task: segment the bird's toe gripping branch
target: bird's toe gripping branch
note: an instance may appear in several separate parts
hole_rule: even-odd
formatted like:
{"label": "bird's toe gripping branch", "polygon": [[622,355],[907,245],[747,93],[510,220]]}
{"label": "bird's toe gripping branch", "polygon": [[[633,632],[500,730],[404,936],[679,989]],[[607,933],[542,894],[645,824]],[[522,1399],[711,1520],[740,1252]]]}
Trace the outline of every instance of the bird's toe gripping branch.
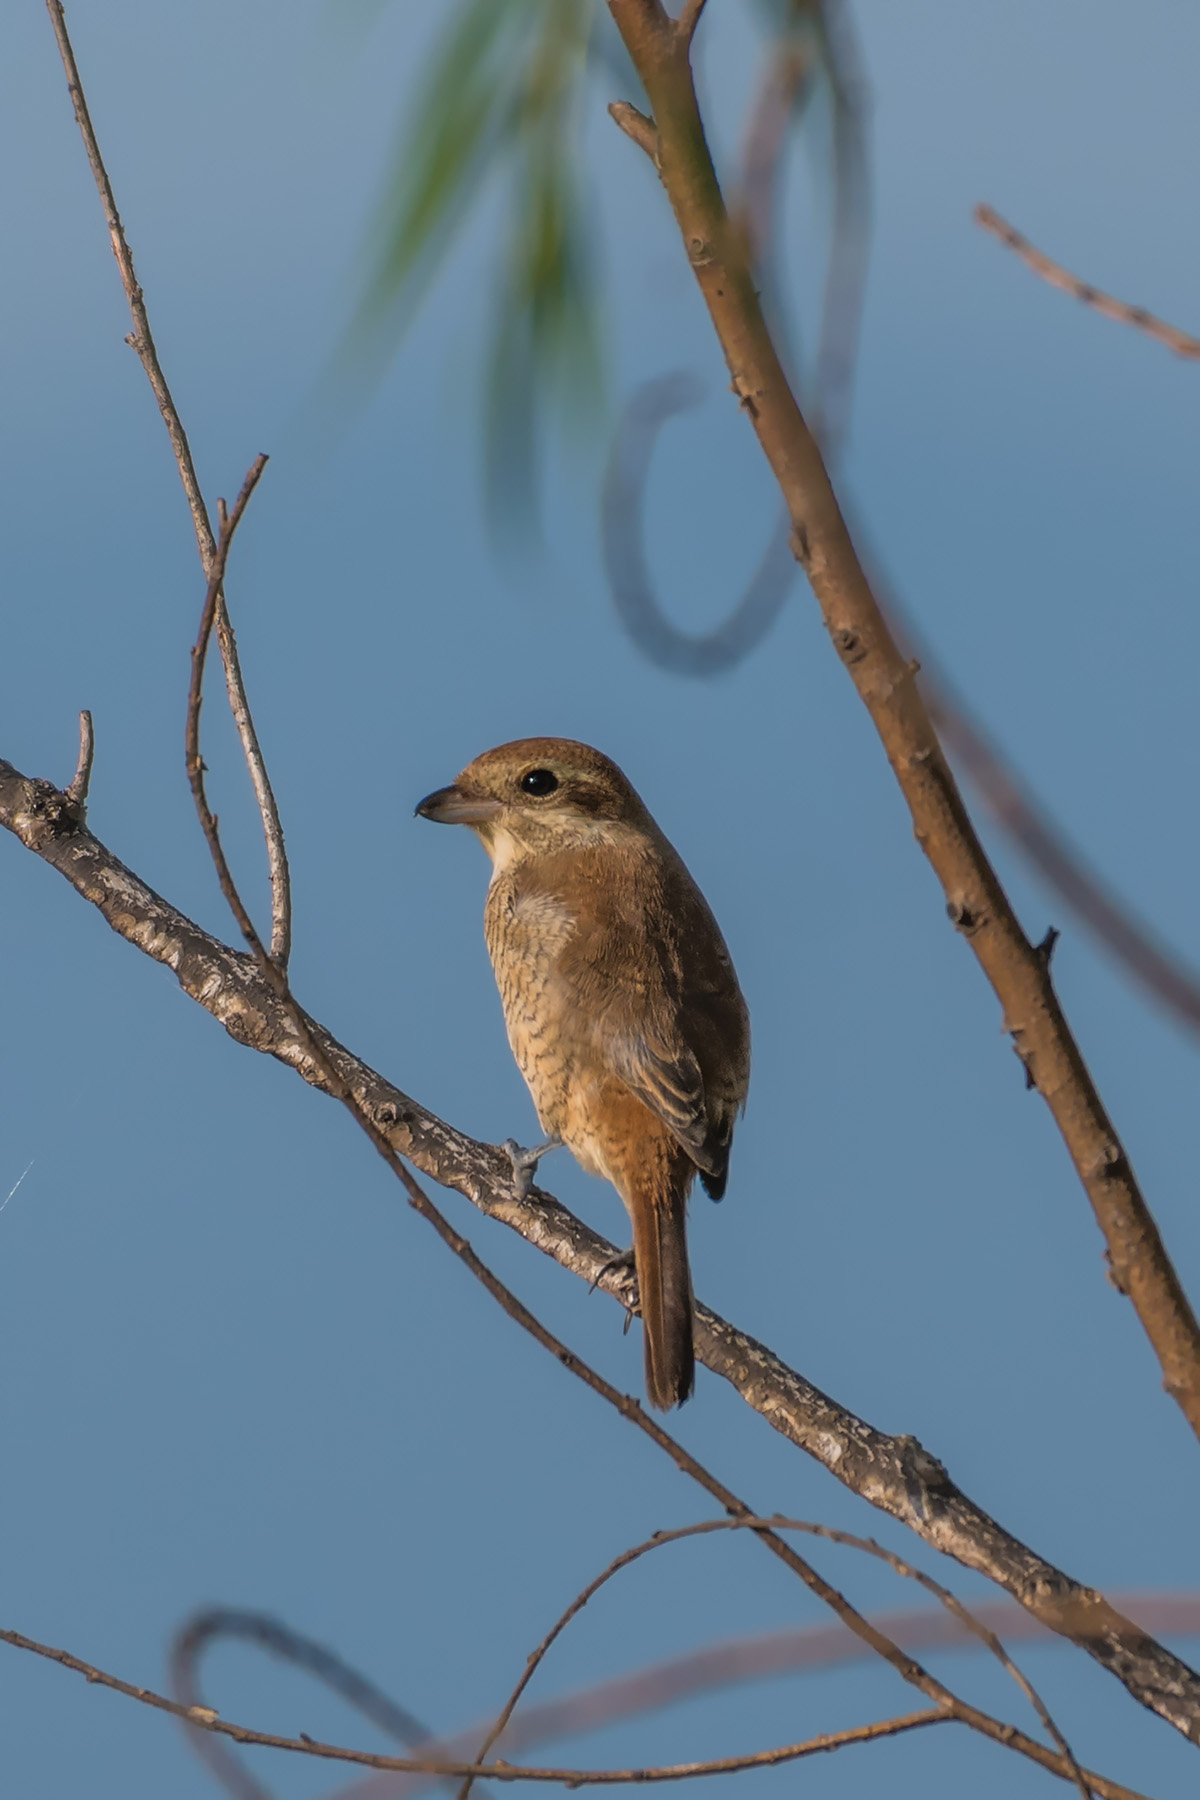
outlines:
{"label": "bird's toe gripping branch", "polygon": [[509,1157],[513,1169],[514,1193],[518,1201],[524,1201],[528,1196],[540,1161],[543,1155],[561,1146],[561,1139],[552,1137],[535,1146],[527,1148],[520,1146],[514,1138],[504,1140],[501,1147]]}

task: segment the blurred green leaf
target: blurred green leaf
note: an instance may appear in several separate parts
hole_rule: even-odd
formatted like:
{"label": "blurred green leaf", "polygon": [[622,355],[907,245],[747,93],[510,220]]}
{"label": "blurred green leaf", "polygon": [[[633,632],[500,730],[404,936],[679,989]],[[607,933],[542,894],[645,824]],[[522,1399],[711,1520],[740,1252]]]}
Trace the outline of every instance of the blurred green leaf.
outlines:
{"label": "blurred green leaf", "polygon": [[598,317],[584,235],[578,142],[583,81],[594,0],[464,0],[441,37],[401,135],[375,235],[374,268],[354,327],[360,348],[373,358],[394,352],[467,217],[493,178],[505,180],[510,196],[495,285],[486,402],[487,489],[493,522],[503,530],[519,529],[534,517],[539,450],[546,411],[555,407],[565,422],[601,391]]}

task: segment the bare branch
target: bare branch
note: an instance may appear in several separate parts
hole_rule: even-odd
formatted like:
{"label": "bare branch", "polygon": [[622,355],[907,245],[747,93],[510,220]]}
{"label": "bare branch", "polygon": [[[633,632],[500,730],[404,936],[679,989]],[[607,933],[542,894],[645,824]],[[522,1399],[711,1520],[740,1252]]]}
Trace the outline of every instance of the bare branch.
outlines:
{"label": "bare branch", "polygon": [[185,740],[186,768],[196,807],[224,895],[248,944],[264,961],[268,957],[238,893],[220,843],[217,821],[207,803],[199,738],[204,669],[207,651],[220,601],[228,556],[236,530],[268,460],[261,453],[248,472],[231,513],[220,504],[221,531],[212,561],[197,639],[193,648]]}
{"label": "bare branch", "polygon": [[[46,0],[75,114],[102,206],[134,329],[127,339],[143,366],[167,430],[191,516],[204,575],[209,579],[218,551],[186,433],[159,360],[133,259],[92,123],[60,0]],[[219,590],[216,605],[216,627],[223,660],[228,697],[259,807],[268,861],[272,911],[271,953],[273,960],[286,969],[290,953],[291,923],[290,877],[280,817],[251,714],[224,593]]]}
{"label": "bare branch", "polygon": [[228,701],[240,737],[259,808],[267,854],[271,901],[270,955],[273,962],[286,970],[290,959],[292,926],[290,873],[280,816],[249,706],[236,641],[225,594],[220,592],[214,626],[225,672]]}
{"label": "bare branch", "polygon": [[657,167],[658,161],[658,137],[656,124],[629,102],[617,101],[610,103],[607,111],[621,130],[644,150]]}
{"label": "bare branch", "polygon": [[215,542],[193,462],[190,445],[158,359],[143,296],[110,181],[94,131],[60,0],[45,0],[67,79],[68,89],[90,167],[101,199],[112,248],[135,327],[127,340],[142,362],[167,430],[191,515],[201,558],[206,574],[215,553]]}
{"label": "bare branch", "polygon": [[70,805],[79,810],[81,818],[85,814],[94,756],[94,733],[91,711],[83,710],[79,716],[79,750],[75,774],[65,792],[65,797]]}
{"label": "bare branch", "polygon": [[[286,1751],[317,1759],[400,1773],[419,1773],[456,1778],[477,1772],[504,1783],[527,1780],[571,1787],[673,1781],[778,1765],[854,1743],[860,1743],[949,1720],[950,1715],[940,1710],[929,1710],[850,1729],[747,1756],[646,1768],[610,1769],[537,1768],[500,1761],[479,1772],[469,1763],[390,1757],[322,1742],[305,1735],[291,1737],[266,1733],[221,1719],[210,1707],[185,1707],[153,1690],[128,1683],[93,1664],[8,1629],[0,1630],[0,1641],[48,1659],[98,1685],[183,1720],[190,1727],[224,1736],[238,1743]],[[1133,1791],[1096,1777],[1090,1779],[1103,1800],[1145,1800]]]}
{"label": "bare branch", "polygon": [[[237,1042],[280,1059],[318,1090],[334,1092],[325,1068],[379,1128],[391,1149],[519,1234],[586,1282],[631,1306],[633,1280],[618,1271],[603,1272],[615,1249],[541,1189],[516,1199],[507,1154],[457,1132],[377,1074],[310,1019],[305,1038],[256,962],[202,931],[138,879],[75,818],[63,795],[47,782],[30,780],[0,760],[0,822],[96,906],[118,934],[173,971],[185,991],[215,1017]],[[1049,1629],[1073,1641],[1118,1678],[1134,1697],[1200,1744],[1200,1676],[1105,1601],[1022,1544],[958,1489],[942,1465],[913,1438],[882,1434],[806,1381],[758,1341],[700,1305],[696,1319],[697,1360],[728,1381],[767,1422],[868,1502],[903,1523],[931,1546],[997,1583]],[[469,1246],[437,1215],[436,1229],[473,1258]],[[616,1396],[644,1430],[652,1424],[631,1399]],[[553,1352],[572,1368],[572,1353],[559,1345]]]}
{"label": "bare branch", "polygon": [[1144,308],[1126,303],[1081,280],[1039,250],[990,206],[979,203],[972,212],[975,222],[996,237],[1046,282],[1106,317],[1139,330],[1185,359],[1200,359],[1200,338],[1184,332],[1157,317]]}
{"label": "bare branch", "polygon": [[739,251],[706,142],[689,63],[669,24],[641,0],[609,0],[609,8],[637,68],[659,125],[661,172],[692,267],[741,399],[790,510],[794,548],[821,607],[832,641],[871,717],[909,807],[918,841],[942,884],[948,908],[1002,1004],[1004,1026],[1054,1118],[1106,1240],[1114,1280],[1131,1300],[1162,1367],[1164,1385],[1200,1438],[1200,1329],[1119,1138],[1061,1009],[1045,960],[1025,935],[976,833],[915,681],[915,669],[899,650],[867,581],[818,448],[792,393],[764,319],[751,271]]}
{"label": "bare branch", "polygon": [[[1082,1800],[1092,1799],[1072,1751],[1036,1691],[1012,1661],[994,1633],[973,1617],[949,1590],[870,1540],[807,1521],[774,1515],[769,1518],[742,1518],[711,1520],[660,1532],[618,1555],[577,1594],[527,1660],[524,1671],[476,1754],[480,1763],[504,1733],[521,1698],[551,1647],[601,1588],[632,1564],[668,1545],[699,1537],[740,1530],[800,1531],[864,1553],[888,1563],[895,1572],[926,1587],[958,1621],[989,1649],[1018,1685],[1057,1744],[1070,1778],[1081,1791]],[[926,1687],[930,1697],[961,1706],[959,1699],[943,1689],[941,1695]],[[468,1800],[472,1784],[470,1776],[461,1787],[458,1800]],[[894,1641],[881,1634],[889,1652],[905,1655]],[[894,1656],[887,1658],[900,1668]]]}

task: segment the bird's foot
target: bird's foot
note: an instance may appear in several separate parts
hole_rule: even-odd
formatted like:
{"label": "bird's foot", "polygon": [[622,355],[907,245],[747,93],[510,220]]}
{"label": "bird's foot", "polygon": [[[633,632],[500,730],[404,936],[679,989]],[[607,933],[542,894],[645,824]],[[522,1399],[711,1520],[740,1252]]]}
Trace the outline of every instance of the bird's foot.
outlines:
{"label": "bird's foot", "polygon": [[523,1201],[528,1197],[541,1157],[561,1145],[561,1139],[552,1137],[531,1148],[521,1147],[513,1137],[505,1140],[500,1147],[507,1153],[513,1168],[513,1189],[516,1200]]}
{"label": "bird's foot", "polygon": [[[636,1261],[634,1248],[631,1246],[628,1250],[621,1252],[605,1261],[597,1272],[590,1285],[589,1292],[593,1292],[605,1275],[618,1273],[631,1274],[636,1278]],[[631,1319],[640,1312],[640,1301],[635,1287],[634,1293],[625,1318],[624,1331],[627,1335]]]}

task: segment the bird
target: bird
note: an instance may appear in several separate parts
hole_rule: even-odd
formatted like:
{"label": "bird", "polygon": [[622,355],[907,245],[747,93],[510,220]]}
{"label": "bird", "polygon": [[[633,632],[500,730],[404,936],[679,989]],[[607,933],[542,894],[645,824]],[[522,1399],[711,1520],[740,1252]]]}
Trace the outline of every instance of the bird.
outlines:
{"label": "bird", "polygon": [[632,1223],[634,1268],[643,1328],[646,1393],[651,1405],[664,1411],[687,1400],[694,1387],[693,1297],[686,1238],[686,1206],[696,1174],[713,1201],[725,1193],[734,1126],[745,1105],[750,1073],[750,1020],[729,951],[700,889],[622,771],[602,752],[573,740],[537,736],[504,744],[475,758],[450,785],[428,795],[415,809],[423,819],[471,827],[493,861],[483,922],[512,1050],[548,1141],[524,1152],[508,1139],[518,1190],[526,1192],[539,1157],[561,1142],[587,1172],[607,1179],[622,1198]]}

